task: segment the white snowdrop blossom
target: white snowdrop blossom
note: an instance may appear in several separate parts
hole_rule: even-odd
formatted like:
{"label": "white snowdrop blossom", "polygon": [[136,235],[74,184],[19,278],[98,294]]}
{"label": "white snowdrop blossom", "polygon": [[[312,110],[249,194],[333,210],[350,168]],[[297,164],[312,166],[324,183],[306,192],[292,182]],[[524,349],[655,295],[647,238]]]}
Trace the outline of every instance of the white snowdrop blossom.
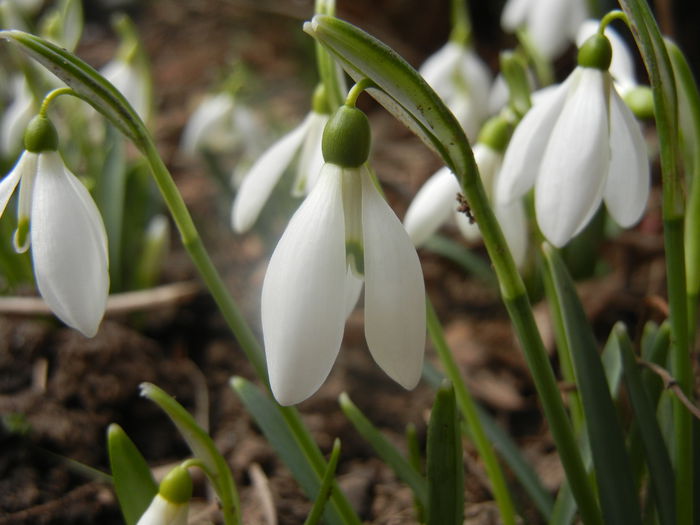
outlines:
{"label": "white snowdrop blossom", "polygon": [[183,133],[181,141],[181,149],[186,155],[194,156],[199,152],[204,150],[216,153],[227,153],[242,144],[245,149],[253,149],[255,144],[260,138],[260,130],[254,117],[248,109],[236,103],[235,97],[229,93],[218,93],[218,94],[206,96],[197,107],[188,121]]}
{"label": "white snowdrop blossom", "polygon": [[78,330],[88,337],[95,336],[104,313],[109,287],[107,238],[101,216],[87,189],[67,168],[55,148],[51,147],[24,152],[13,169],[0,183],[0,216],[14,191],[19,184],[18,213],[18,229],[15,235],[15,249],[19,252],[26,251],[31,244],[34,272],[39,293],[56,316],[69,326]]}
{"label": "white snowdrop blossom", "polygon": [[[480,238],[478,224],[470,221],[465,214],[459,211],[456,197],[461,191],[457,178],[447,167],[443,167],[430,177],[418,192],[407,210],[404,220],[404,226],[415,245],[419,247],[444,223],[453,217],[462,234],[470,241]],[[503,156],[501,147],[490,145],[480,140],[473,147],[474,156],[488,197],[494,205],[494,212],[501,226],[512,254],[517,265],[523,265],[527,248],[527,223],[522,199],[515,199],[510,202],[495,204],[493,197],[493,190],[500,171]]]}
{"label": "white snowdrop blossom", "polygon": [[551,60],[557,58],[575,38],[577,30],[587,15],[586,0],[508,0],[502,12],[501,23],[504,30],[513,32],[520,28],[526,29],[535,46],[545,58]]}
{"label": "white snowdrop blossom", "polygon": [[15,76],[10,80],[12,95],[12,102],[5,110],[0,121],[0,153],[5,156],[15,153],[20,149],[24,132],[29,122],[36,112],[35,103],[24,76]]}
{"label": "white snowdrop blossom", "polygon": [[[638,123],[615,89],[607,66],[610,62],[611,47],[605,37],[598,35],[585,43],[579,53],[579,65],[562,85],[549,90],[545,96],[536,98],[533,106],[516,129],[506,152],[500,175],[496,185],[496,202],[502,204],[518,199],[534,186],[536,217],[542,233],[555,246],[561,247],[585,227],[603,201],[614,220],[623,227],[632,226],[640,219],[645,209],[649,192],[650,176],[646,146]],[[604,55],[585,53],[593,39],[592,46],[604,40],[607,51]]]}
{"label": "white snowdrop blossom", "polygon": [[[270,260],[262,290],[262,328],[271,388],[276,399],[284,406],[301,402],[316,391],[328,376],[340,348],[347,316],[357,299],[363,278],[365,286],[364,304],[366,340],[372,357],[390,377],[407,389],[413,388],[420,378],[425,342],[425,293],[421,268],[415,249],[401,223],[378,191],[366,163],[369,146],[369,126],[363,113],[345,105],[330,121],[324,134],[324,164],[317,183],[291,219]],[[366,127],[351,127],[342,121],[349,111],[361,115]],[[350,132],[335,133],[334,122],[341,122]],[[327,137],[348,141],[328,146]],[[349,134],[360,138],[357,142],[347,138]],[[345,157],[345,148],[355,152]]]}
{"label": "white snowdrop blossom", "polygon": [[192,494],[192,479],[185,468],[178,466],[171,470],[160,484],[158,494],[154,497],[149,506],[139,519],[136,525],[188,525],[189,504]]}
{"label": "white snowdrop blossom", "polygon": [[488,68],[470,46],[465,45],[450,41],[427,59],[419,69],[420,74],[442,99],[460,123],[468,137],[476,137],[481,125],[488,116],[488,104],[491,85],[491,75]]}
{"label": "white snowdrop blossom", "polygon": [[232,211],[232,228],[238,233],[244,233],[253,226],[274,188],[290,165],[295,156],[299,154],[292,194],[299,197],[308,194],[315,184],[323,162],[321,147],[321,139],[324,128],[329,118],[322,87],[314,95],[314,102],[311,110],[299,125],[282,137],[260,156],[244,177],[234,200]]}
{"label": "white snowdrop blossom", "polygon": [[147,120],[149,116],[151,107],[150,94],[151,96],[151,87],[150,80],[147,73],[132,60],[128,60],[118,57],[104,65],[100,72],[117,90],[121,92],[136,112],[142,119]]}

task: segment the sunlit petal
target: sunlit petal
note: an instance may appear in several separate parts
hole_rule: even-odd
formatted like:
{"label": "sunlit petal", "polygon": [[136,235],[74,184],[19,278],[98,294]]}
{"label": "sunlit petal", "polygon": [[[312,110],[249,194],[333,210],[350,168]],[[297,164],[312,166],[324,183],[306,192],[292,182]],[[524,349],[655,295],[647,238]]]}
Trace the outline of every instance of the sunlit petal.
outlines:
{"label": "sunlit petal", "polygon": [[308,115],[302,123],[284,136],[270,147],[253,165],[241,184],[233,204],[232,217],[232,224],[235,231],[241,233],[248,231],[257,219],[270,194],[298,150],[306,134],[311,121]]}
{"label": "sunlit petal", "polygon": [[286,405],[301,402],[315,392],[327,377],[340,347],[344,326],[346,308],[344,302],[346,271],[343,210],[341,188],[342,169],[327,163],[316,186],[292,217],[270,260],[262,289],[262,324],[266,356],[272,391],[279,403]]}
{"label": "sunlit petal", "polygon": [[521,197],[534,185],[545,148],[549,139],[554,125],[562,110],[566,99],[569,81],[551,89],[536,98],[533,94],[534,105],[516,128],[506,151],[501,170],[495,189],[495,200],[503,205]]}
{"label": "sunlit petal", "polygon": [[104,313],[109,287],[106,235],[99,212],[85,187],[64,166],[59,154],[55,152],[45,152],[40,155],[32,202],[31,223],[31,236],[32,254],[37,285],[40,293],[55,315],[68,325],[80,331],[88,337],[94,337]]}
{"label": "sunlit petal", "polygon": [[611,156],[609,172],[606,184],[604,196],[606,206],[615,221],[623,227],[628,227],[636,223],[641,217],[645,210],[650,188],[650,170],[646,145],[638,123],[629,109],[613,88],[610,99],[610,134]]}
{"label": "sunlit petal", "polygon": [[415,196],[406,213],[404,220],[404,226],[415,246],[421,246],[441,225],[447,221],[451,214],[456,208],[456,197],[460,190],[459,184],[455,176],[447,167],[443,167],[428,179]]}
{"label": "sunlit petal", "polygon": [[380,367],[392,378],[407,389],[414,388],[421,375],[426,333],[425,293],[421,267],[415,250],[406,232],[394,213],[379,194],[368,173],[363,173],[362,185],[363,195],[362,213],[365,250],[365,333],[370,352]]}
{"label": "sunlit petal", "polygon": [[543,157],[539,175],[536,182],[535,201],[537,220],[542,232],[553,245],[560,247],[567,243],[570,239],[592,215],[600,204],[609,166],[609,140],[607,100],[610,79],[608,74],[592,68],[580,68],[575,73],[579,78],[565,104],[553,130]]}

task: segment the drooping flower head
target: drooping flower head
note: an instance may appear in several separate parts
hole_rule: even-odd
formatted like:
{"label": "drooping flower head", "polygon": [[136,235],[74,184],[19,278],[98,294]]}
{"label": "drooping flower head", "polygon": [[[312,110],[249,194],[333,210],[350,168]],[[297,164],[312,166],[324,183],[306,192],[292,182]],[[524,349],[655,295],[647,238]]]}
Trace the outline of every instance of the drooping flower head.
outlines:
{"label": "drooping flower head", "polygon": [[491,84],[491,75],[489,69],[478,56],[471,45],[454,41],[450,41],[427,59],[419,69],[420,74],[442,99],[458,120],[468,137],[472,138],[476,136],[481,125],[488,116],[488,103]]}
{"label": "drooping flower head", "polygon": [[57,317],[89,338],[95,336],[104,313],[109,287],[107,240],[105,229],[99,212],[87,189],[67,168],[56,149],[58,141],[55,129],[47,118],[40,115],[30,123],[25,136],[26,149],[13,169],[0,183],[0,215],[2,215],[16,187],[20,186],[18,202],[18,226],[14,241],[16,251],[23,252],[31,246],[34,271],[39,293]]}
{"label": "drooping flower head", "polygon": [[[524,262],[527,248],[527,225],[524,208],[520,198],[506,203],[497,203],[493,196],[495,185],[500,173],[503,154],[510,136],[511,126],[504,118],[497,116],[489,120],[483,128],[473,149],[475,159],[487,196],[494,206],[494,212],[503,231],[516,264],[520,266]],[[474,222],[459,210],[457,198],[461,191],[457,178],[447,167],[443,167],[430,177],[416,195],[406,213],[404,224],[409,235],[416,246],[422,246],[436,230],[452,216],[463,235],[469,241],[480,237],[478,223]]]}
{"label": "drooping flower head", "polygon": [[587,15],[586,0],[508,0],[503,10],[501,18],[501,25],[506,31],[513,32],[521,28],[526,29],[535,46],[545,59],[552,60],[558,57],[575,38],[577,30]]}
{"label": "drooping flower head", "polygon": [[425,341],[425,292],[419,260],[409,238],[398,219],[379,193],[366,162],[370,145],[370,131],[366,116],[358,109],[342,106],[326,125],[323,138],[323,155],[326,161],[315,186],[291,219],[271,258],[264,281],[262,295],[262,323],[266,357],[272,391],[276,399],[284,406],[301,402],[315,392],[327,377],[339,351],[346,318],[357,300],[363,280],[365,284],[365,335],[372,357],[390,377],[406,388],[413,388],[420,378]]}
{"label": "drooping flower head", "polygon": [[319,85],[314,93],[311,110],[300,124],[273,144],[251,167],[249,171],[244,177],[233,204],[232,211],[232,226],[236,232],[243,233],[249,230],[254,224],[273,190],[297,153],[299,157],[292,192],[295,196],[307,195],[314,186],[323,163],[323,157],[321,151],[321,137],[329,116],[329,110],[323,86]]}
{"label": "drooping flower head", "polygon": [[171,470],[161,482],[159,486],[159,491],[139,520],[136,525],[187,525],[188,521],[189,505],[192,496],[193,486],[191,477],[187,469],[181,466],[177,466]]}
{"label": "drooping flower head", "polygon": [[562,246],[587,225],[603,201],[614,220],[624,228],[635,224],[643,214],[649,193],[650,177],[646,148],[639,125],[617,92],[608,69],[612,55],[611,43],[603,34],[599,33],[588,39],[579,50],[578,66],[562,85],[550,89],[541,97],[534,97],[535,103],[517,127],[506,152],[496,191],[496,202],[507,203],[519,198],[534,186],[537,222],[543,234],[555,246]]}

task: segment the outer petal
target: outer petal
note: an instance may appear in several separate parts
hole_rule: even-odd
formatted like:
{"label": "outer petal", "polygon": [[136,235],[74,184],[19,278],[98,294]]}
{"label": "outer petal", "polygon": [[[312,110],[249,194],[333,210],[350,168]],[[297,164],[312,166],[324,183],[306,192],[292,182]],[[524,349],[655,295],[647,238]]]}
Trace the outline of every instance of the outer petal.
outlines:
{"label": "outer petal", "polygon": [[416,385],[421,375],[426,334],[425,292],[421,267],[415,250],[407,234],[394,213],[379,194],[366,170],[362,176],[363,205],[362,212],[365,258],[365,334],[372,357],[386,373],[405,388],[410,389]]}
{"label": "outer petal", "polygon": [[224,142],[218,137],[222,134],[232,135],[232,129],[225,129],[231,124],[234,101],[232,95],[221,93],[204,99],[191,116],[182,135],[181,148],[186,155],[194,156],[202,146],[208,146],[212,140],[217,143]]}
{"label": "outer petal", "polygon": [[151,503],[137,523],[137,525],[187,525],[188,521],[188,516],[189,504],[176,504],[169,501],[159,494],[154,497]]}
{"label": "outer petal", "polygon": [[309,115],[310,122],[307,133],[304,139],[297,167],[297,172],[292,192],[296,196],[303,196],[309,193],[317,181],[324,162],[322,151],[322,137],[325,126],[329,119],[329,115],[317,113],[312,111]]}
{"label": "outer petal", "polygon": [[514,260],[517,266],[521,267],[525,261],[528,243],[528,238],[527,221],[524,206],[520,199],[508,204],[494,206],[494,212],[498,220]]}
{"label": "outer petal", "polygon": [[536,7],[529,10],[528,15],[528,30],[537,49],[541,52],[543,56],[551,60],[559,56],[573,39],[578,24],[573,23],[574,11],[575,7],[573,3],[581,0],[538,0]]}
{"label": "outer petal", "polygon": [[87,337],[94,337],[104,313],[109,287],[107,248],[106,236],[101,217],[89,193],[76,177],[66,169],[58,153],[48,152],[40,155],[32,202],[31,223],[31,241],[35,275],[39,292],[57,317],[70,326],[80,331]]}
{"label": "outer petal", "polygon": [[543,154],[555,123],[565,103],[570,79],[563,84],[549,89],[540,96],[533,94],[534,105],[516,128],[506,151],[501,170],[495,190],[495,199],[497,203],[505,204],[521,197],[533,186],[539,169]]}
{"label": "outer petal", "polygon": [[262,325],[268,369],[273,395],[283,405],[299,403],[314,393],[327,377],[340,347],[343,333],[346,309],[344,300],[346,273],[343,209],[341,187],[342,169],[326,163],[317,185],[291,219],[270,260],[262,290]]}
{"label": "outer petal", "polygon": [[501,25],[506,31],[513,32],[526,22],[528,11],[534,8],[534,2],[531,0],[508,0],[502,12],[501,19]]}
{"label": "outer petal", "polygon": [[572,91],[553,130],[543,158],[535,190],[535,204],[538,223],[543,233],[551,243],[558,247],[563,246],[590,218],[600,203],[609,167],[610,152],[608,106],[609,74],[590,68],[578,68],[574,74],[578,74],[577,84],[572,85]]}
{"label": "outer petal", "polygon": [[613,88],[610,103],[610,134],[611,158],[609,172],[605,188],[604,197],[607,209],[617,223],[624,227],[628,227],[636,223],[641,217],[646,207],[650,186],[650,170],[646,145],[638,123],[629,109]]}
{"label": "outer petal", "polygon": [[421,246],[449,217],[456,207],[456,196],[460,191],[459,183],[448,167],[443,167],[428,179],[415,196],[406,213],[404,220],[404,226],[415,246]]}
{"label": "outer petal", "polygon": [[454,90],[452,86],[452,81],[451,76],[454,75],[460,61],[464,54],[464,47],[453,42],[448,42],[425,61],[420,68],[419,72],[430,86],[434,89],[439,96],[443,98],[452,96]]}
{"label": "outer petal", "polygon": [[5,110],[0,121],[0,152],[4,155],[8,155],[17,151],[21,147],[25,130],[31,119],[35,114],[35,103],[26,81],[23,77],[14,77],[12,83],[13,101]]}
{"label": "outer petal", "polygon": [[7,205],[19,182],[23,175],[29,176],[36,172],[36,154],[25,151],[21,156],[12,171],[5,176],[0,183],[0,216],[2,216]]}
{"label": "outer petal", "polygon": [[268,149],[253,165],[241,184],[233,204],[232,217],[232,224],[235,231],[239,233],[248,231],[257,219],[270,194],[301,145],[312,121],[308,115],[301,124],[285,135]]}

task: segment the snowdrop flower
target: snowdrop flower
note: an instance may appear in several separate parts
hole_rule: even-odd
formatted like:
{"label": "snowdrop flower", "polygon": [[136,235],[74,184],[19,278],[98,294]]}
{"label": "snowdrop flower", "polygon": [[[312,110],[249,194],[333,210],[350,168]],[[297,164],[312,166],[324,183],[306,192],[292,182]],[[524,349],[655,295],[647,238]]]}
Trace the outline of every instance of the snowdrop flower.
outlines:
{"label": "snowdrop flower", "polygon": [[[461,191],[457,178],[447,167],[443,167],[430,177],[416,195],[406,213],[404,225],[415,246],[421,246],[449,217],[454,217],[459,228],[466,239],[474,240],[480,237],[477,223],[472,223],[464,213],[460,212],[456,197]],[[473,150],[476,162],[488,197],[494,203],[493,191],[502,163],[503,153],[510,135],[510,126],[502,117],[495,117],[486,123]],[[522,265],[525,259],[527,244],[527,224],[522,199],[516,199],[511,202],[494,205],[494,212],[501,226],[512,254],[517,265]]]}
{"label": "snowdrop flower", "polygon": [[59,319],[89,337],[95,336],[104,313],[109,287],[107,244],[106,232],[99,212],[87,189],[66,167],[57,151],[57,137],[55,129],[49,120],[39,115],[30,123],[25,136],[26,149],[13,169],[0,183],[0,215],[3,213],[14,190],[19,184],[18,215],[18,226],[14,241],[16,251],[25,252],[31,244],[34,270],[38,290],[44,300]]}
{"label": "snowdrop flower", "polygon": [[472,47],[454,41],[450,41],[424,62],[419,71],[426,81],[444,101],[460,123],[468,137],[475,137],[481,125],[488,115],[488,103],[491,84],[491,75],[487,67],[476,54]]}
{"label": "snowdrop flower", "polygon": [[425,342],[425,292],[420,264],[415,249],[400,222],[378,191],[366,163],[370,145],[370,130],[366,116],[359,109],[343,106],[332,117],[325,129],[323,137],[323,154],[325,161],[317,183],[291,219],[270,260],[262,290],[262,328],[271,388],[276,399],[283,405],[295,404],[312,395],[326,379],[339,351],[349,307],[358,297],[360,278],[365,282],[365,335],[370,352],[377,363],[390,377],[408,389],[413,388],[420,378]]}
{"label": "snowdrop flower", "polygon": [[323,162],[321,147],[321,138],[324,128],[329,118],[327,104],[323,86],[319,85],[313,96],[312,109],[299,125],[276,142],[252,165],[248,173],[244,177],[233,204],[232,213],[232,226],[237,233],[244,233],[252,227],[273,190],[297,153],[301,150],[292,191],[294,196],[302,196],[308,194],[315,184]]}
{"label": "snowdrop flower", "polygon": [[193,489],[191,477],[186,468],[178,466],[170,471],[160,484],[158,494],[154,497],[149,506],[139,520],[136,525],[188,525],[189,504]]}
{"label": "snowdrop flower", "polygon": [[13,96],[12,102],[6,109],[0,122],[0,152],[4,157],[15,153],[21,147],[23,134],[36,111],[34,99],[28,86],[24,76],[16,76],[11,79],[11,88]]}
{"label": "snowdrop flower", "polygon": [[539,52],[547,59],[551,60],[558,57],[573,40],[580,25],[585,19],[587,15],[585,0],[508,0],[503,10],[500,23],[505,31],[513,32],[524,26]]}
{"label": "snowdrop flower", "polygon": [[260,131],[254,117],[248,109],[236,103],[234,96],[230,93],[221,92],[215,95],[210,95],[204,98],[191,116],[184,130],[181,141],[181,149],[186,155],[195,156],[198,152],[205,151],[217,153],[227,153],[243,143],[245,149],[254,149],[260,135]]}
{"label": "snowdrop flower", "polygon": [[550,242],[560,248],[585,227],[603,200],[614,220],[623,227],[629,227],[639,220],[644,211],[649,192],[650,178],[646,148],[638,123],[615,89],[608,69],[612,51],[607,37],[597,34],[586,42],[579,51],[578,66],[563,84],[550,90],[544,98],[538,98],[516,129],[506,152],[500,176],[496,186],[497,203],[507,203],[519,198],[534,185],[536,217],[541,231]]}

